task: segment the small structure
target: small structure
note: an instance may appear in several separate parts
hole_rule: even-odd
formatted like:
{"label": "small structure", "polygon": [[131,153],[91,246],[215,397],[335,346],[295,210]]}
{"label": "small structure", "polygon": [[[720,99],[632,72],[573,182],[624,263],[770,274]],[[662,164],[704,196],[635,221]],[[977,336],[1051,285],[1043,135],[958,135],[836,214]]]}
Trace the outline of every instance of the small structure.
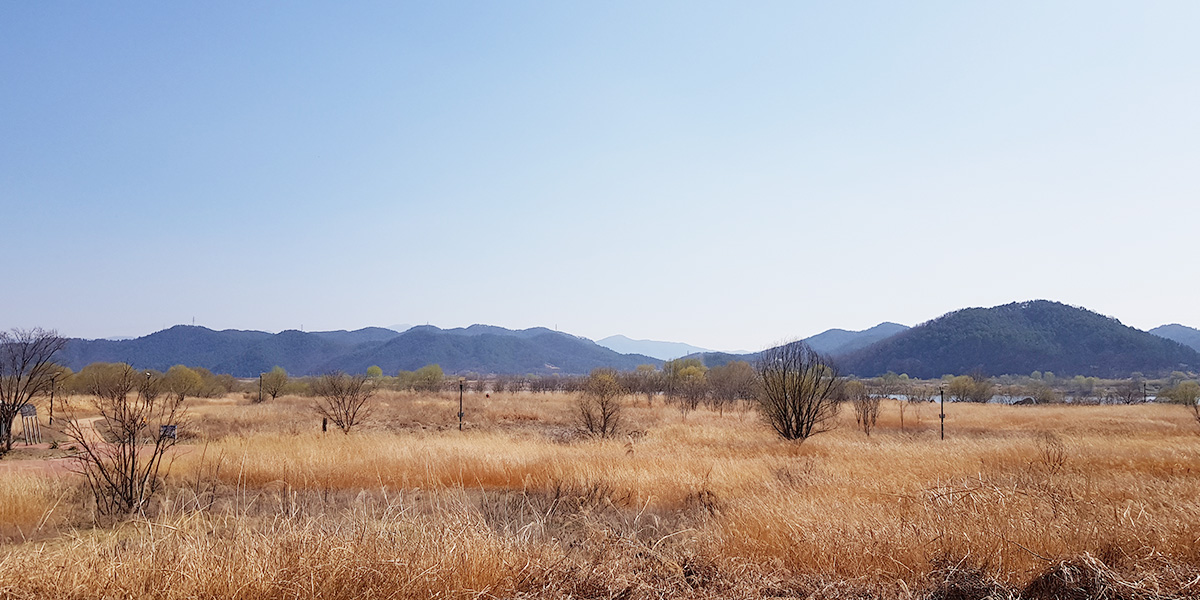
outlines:
{"label": "small structure", "polygon": [[36,407],[29,404],[24,404],[19,409],[19,413],[22,419],[23,437],[26,445],[31,445],[41,443],[40,423],[38,422]]}

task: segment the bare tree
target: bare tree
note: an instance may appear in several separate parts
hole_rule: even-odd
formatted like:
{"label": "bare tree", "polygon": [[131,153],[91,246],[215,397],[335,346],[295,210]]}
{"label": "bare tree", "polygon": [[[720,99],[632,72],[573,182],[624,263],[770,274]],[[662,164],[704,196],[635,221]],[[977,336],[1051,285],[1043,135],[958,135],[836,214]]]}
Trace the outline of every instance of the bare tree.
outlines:
{"label": "bare tree", "polygon": [[802,441],[813,435],[827,431],[835,426],[839,407],[839,397],[843,381],[836,367],[801,340],[769,349],[761,353],[756,365],[760,380],[758,402],[759,409],[766,421],[785,439]]}
{"label": "bare tree", "polygon": [[901,430],[905,431],[905,416],[906,410],[910,407],[915,407],[917,414],[917,420],[920,421],[920,411],[922,406],[932,401],[935,391],[933,387],[923,383],[915,382],[909,384],[905,389],[904,393],[905,399],[900,402],[900,408]]}
{"label": "bare tree", "polygon": [[365,375],[352,376],[339,372],[322,375],[312,385],[312,390],[317,399],[313,408],[318,414],[327,419],[342,430],[344,434],[348,434],[352,427],[358,424],[371,413],[369,402],[375,391]]}
{"label": "bare tree", "polygon": [[879,412],[881,400],[880,396],[872,393],[863,383],[856,381],[846,382],[844,388],[846,396],[849,400],[854,410],[856,422],[861,430],[868,436],[876,424]]}
{"label": "bare tree", "polygon": [[1116,402],[1124,404],[1131,404],[1142,401],[1143,395],[1143,388],[1141,383],[1131,379],[1123,381],[1114,387],[1112,395]]}
{"label": "bare tree", "polygon": [[616,435],[620,426],[623,409],[620,399],[627,392],[618,381],[616,372],[610,369],[596,369],[587,377],[582,393],[577,400],[577,418],[581,430],[591,435],[602,438],[608,438]]}
{"label": "bare tree", "polygon": [[31,403],[35,395],[49,394],[60,368],[52,362],[56,354],[65,348],[66,340],[58,336],[55,331],[36,328],[27,330],[17,329],[0,333],[0,457],[12,449],[12,425],[22,406]]}
{"label": "bare tree", "polygon": [[151,373],[136,371],[128,364],[114,364],[87,371],[85,384],[90,395],[87,402],[100,417],[79,419],[73,401],[67,401],[68,417],[63,431],[79,450],[74,457],[95,499],[98,513],[106,515],[127,514],[141,510],[161,485],[160,475],[166,453],[177,442],[177,431],[184,414],[183,394],[163,394],[161,381],[154,379]]}
{"label": "bare tree", "polygon": [[745,361],[733,361],[724,365],[712,368],[708,373],[708,379],[712,393],[712,402],[723,416],[726,406],[734,406],[739,402],[752,398],[755,392],[756,374],[753,367]]}
{"label": "bare tree", "polygon": [[649,364],[637,365],[634,371],[622,373],[618,376],[618,381],[627,392],[634,395],[644,394],[647,406],[652,406],[653,399],[663,386],[663,380],[662,373],[653,365]]}

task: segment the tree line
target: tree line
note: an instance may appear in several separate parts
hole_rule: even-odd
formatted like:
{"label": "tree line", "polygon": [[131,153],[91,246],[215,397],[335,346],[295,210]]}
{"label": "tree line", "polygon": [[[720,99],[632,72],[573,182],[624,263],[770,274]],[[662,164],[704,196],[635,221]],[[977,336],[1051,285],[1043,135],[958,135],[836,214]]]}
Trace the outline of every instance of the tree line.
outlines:
{"label": "tree line", "polygon": [[[924,382],[892,373],[866,380],[843,376],[835,363],[798,341],[762,352],[754,363],[734,362],[710,369],[694,357],[668,361],[659,369],[647,364],[627,373],[599,368],[586,377],[474,377],[470,382],[475,393],[564,391],[574,393],[577,422],[584,433],[606,439],[623,431],[623,415],[630,402],[661,402],[677,407],[684,416],[704,404],[718,411],[756,409],[765,423],[784,439],[801,441],[835,427],[843,405],[851,405],[856,425],[869,437],[884,399],[898,399],[902,430],[907,406],[943,397],[965,402],[989,402],[996,391],[1034,390],[1066,390],[1083,398],[1112,397],[1119,401],[1135,401],[1130,389],[1140,384],[1144,398],[1151,382],[1135,378],[1125,383],[1077,377],[1059,382],[1052,373],[1035,372],[1026,377],[995,380],[977,373]],[[61,393],[62,431],[77,449],[75,457],[101,514],[129,514],[140,510],[161,484],[160,470],[167,451],[176,444],[187,398],[253,384],[178,365],[162,373],[119,363],[95,363],[73,373],[53,361],[66,343],[53,332],[36,329],[0,333],[0,457],[12,448],[12,423],[24,408]],[[279,366],[258,377],[256,392],[242,391],[258,403],[298,390],[312,397],[314,412],[346,434],[370,415],[374,394],[384,388],[436,391],[467,388],[467,376],[449,377],[435,364],[386,378],[378,368],[361,375],[335,373],[294,381]],[[1157,384],[1156,396],[1186,406],[1200,424],[1200,386],[1190,374],[1178,372]],[[75,419],[81,407],[97,417]]]}

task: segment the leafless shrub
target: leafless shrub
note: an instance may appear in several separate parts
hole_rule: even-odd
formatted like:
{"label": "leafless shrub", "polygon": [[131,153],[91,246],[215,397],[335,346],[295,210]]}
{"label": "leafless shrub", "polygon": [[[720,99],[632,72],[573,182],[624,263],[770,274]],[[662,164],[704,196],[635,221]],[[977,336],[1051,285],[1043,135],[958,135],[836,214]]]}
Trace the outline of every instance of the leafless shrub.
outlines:
{"label": "leafless shrub", "polygon": [[181,423],[184,412],[183,396],[179,394],[164,394],[158,381],[148,372],[142,374],[126,364],[114,364],[88,373],[89,405],[100,417],[79,420],[71,400],[66,403],[68,415],[63,432],[79,450],[75,457],[78,469],[85,477],[99,513],[103,515],[129,514],[141,510],[162,484],[160,475],[167,450],[176,444],[178,427]]}
{"label": "leafless shrub", "polygon": [[1065,466],[1067,454],[1065,443],[1053,432],[1044,431],[1037,434],[1036,441],[1038,449],[1038,463],[1041,468],[1051,475],[1061,472]]}
{"label": "leafless shrub", "polygon": [[939,566],[930,575],[932,589],[928,595],[929,600],[1007,600],[1015,598],[1014,594],[995,578],[979,567],[967,564],[965,559],[955,562],[944,560],[935,561]]}
{"label": "leafless shrub", "polygon": [[881,402],[881,398],[873,394],[860,382],[854,381],[847,383],[845,387],[846,394],[854,410],[856,423],[865,434],[869,436],[877,421]]}
{"label": "leafless shrub", "polygon": [[905,410],[910,407],[914,408],[918,422],[920,421],[920,417],[921,407],[933,400],[936,391],[934,387],[930,385],[919,383],[914,383],[907,386],[904,393],[905,399],[900,402],[900,408],[901,428],[903,432],[905,428]]}
{"label": "leafless shrub", "polygon": [[329,420],[346,434],[370,414],[371,408],[369,402],[375,391],[373,386],[365,375],[352,376],[339,372],[322,375],[311,386],[316,399],[313,408],[321,416]]}
{"label": "leafless shrub", "polygon": [[813,435],[826,431],[835,426],[839,405],[839,397],[843,381],[836,367],[810,348],[806,343],[799,341],[768,349],[761,354],[755,366],[760,378],[758,405],[765,420],[785,439],[802,441]]}
{"label": "leafless shrub", "polygon": [[576,403],[576,416],[581,430],[595,437],[608,438],[616,435],[620,426],[623,408],[619,399],[626,393],[617,380],[616,373],[609,369],[597,369],[588,377],[583,390]]}

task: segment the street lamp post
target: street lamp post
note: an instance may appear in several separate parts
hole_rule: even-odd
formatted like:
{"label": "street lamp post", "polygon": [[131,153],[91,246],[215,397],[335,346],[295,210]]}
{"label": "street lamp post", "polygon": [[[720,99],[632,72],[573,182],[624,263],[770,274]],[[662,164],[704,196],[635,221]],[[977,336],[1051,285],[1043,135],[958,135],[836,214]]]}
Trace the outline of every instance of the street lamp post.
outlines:
{"label": "street lamp post", "polygon": [[465,385],[465,377],[459,377],[460,397],[458,417],[459,423],[459,430],[462,431],[464,414],[463,407],[463,393]]}

